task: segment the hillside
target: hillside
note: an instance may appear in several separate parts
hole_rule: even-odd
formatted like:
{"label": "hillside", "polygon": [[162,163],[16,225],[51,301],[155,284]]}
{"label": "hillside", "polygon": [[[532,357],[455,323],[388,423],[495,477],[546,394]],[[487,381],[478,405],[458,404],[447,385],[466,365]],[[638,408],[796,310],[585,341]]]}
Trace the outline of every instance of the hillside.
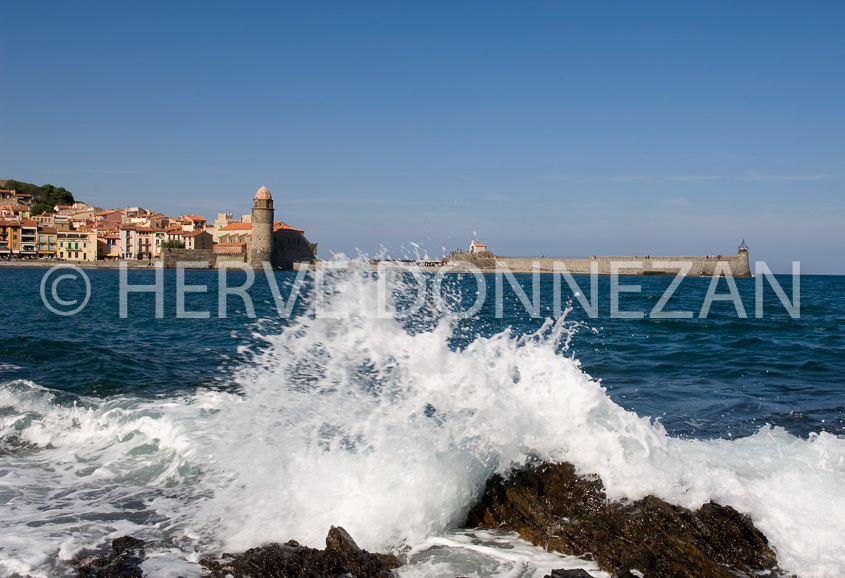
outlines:
{"label": "hillside", "polygon": [[5,180],[0,179],[0,188],[5,189],[11,189],[15,190],[19,193],[26,193],[32,195],[32,214],[38,214],[52,211],[55,205],[72,205],[75,201],[73,194],[69,191],[62,187],[56,187],[50,184],[40,186],[30,183],[23,182],[11,179]]}

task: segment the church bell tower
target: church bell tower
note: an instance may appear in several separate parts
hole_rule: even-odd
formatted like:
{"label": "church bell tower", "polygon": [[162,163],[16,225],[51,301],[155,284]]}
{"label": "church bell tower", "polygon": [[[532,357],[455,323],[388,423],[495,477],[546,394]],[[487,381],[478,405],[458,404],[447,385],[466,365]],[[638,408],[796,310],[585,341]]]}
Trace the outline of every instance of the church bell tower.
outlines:
{"label": "church bell tower", "polygon": [[271,262],[274,216],[273,199],[268,189],[263,185],[255,194],[251,218],[252,224],[252,233],[250,247],[249,263],[254,268],[261,268],[264,262]]}

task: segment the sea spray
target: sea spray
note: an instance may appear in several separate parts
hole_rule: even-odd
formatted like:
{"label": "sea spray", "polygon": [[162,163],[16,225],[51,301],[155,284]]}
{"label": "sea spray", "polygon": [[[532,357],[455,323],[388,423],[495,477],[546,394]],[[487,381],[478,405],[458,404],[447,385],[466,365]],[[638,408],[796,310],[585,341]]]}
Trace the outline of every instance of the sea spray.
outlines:
{"label": "sea spray", "polygon": [[[329,275],[325,307],[345,313],[345,318],[320,318],[311,311],[277,327],[265,322],[257,326],[263,343],[252,347],[252,359],[231,370],[237,391],[198,391],[179,396],[144,399],[123,394],[102,399],[70,396],[18,380],[0,387],[1,499],[0,563],[5,573],[60,574],[63,568],[54,561],[127,532],[151,540],[194,561],[204,552],[245,548],[273,540],[293,539],[319,546],[330,525],[343,525],[363,547],[372,550],[420,546],[460,524],[490,475],[536,460],[569,460],[583,473],[599,474],[612,498],[638,498],[650,493],[691,508],[711,499],[750,514],[775,547],[783,567],[802,576],[835,576],[845,574],[845,441],[825,432],[801,440],[779,428],[764,427],[748,438],[704,441],[669,437],[658,422],[623,409],[610,399],[599,381],[585,374],[565,347],[574,325],[561,318],[536,327],[489,331],[482,319],[453,320],[428,300],[417,314],[401,320],[376,315],[379,281],[373,273],[351,270]],[[388,292],[397,310],[415,299],[416,286],[396,277]],[[450,281],[455,300],[473,299],[473,277]],[[313,306],[313,294],[303,296]]]}
{"label": "sea spray", "polygon": [[[610,400],[600,383],[583,373],[576,360],[561,354],[569,331],[566,320],[548,321],[539,331],[519,336],[509,330],[472,339],[464,348],[450,345],[457,322],[442,315],[429,331],[408,332],[399,321],[373,316],[378,284],[370,273],[352,272],[342,276],[345,291],[329,296],[332,308],[347,313],[346,319],[301,318],[278,334],[264,336],[269,344],[238,377],[244,396],[240,402],[216,414],[217,451],[231,481],[215,491],[209,511],[227,511],[220,519],[220,536],[229,547],[246,547],[257,540],[293,537],[318,545],[328,523],[342,523],[366,548],[378,550],[402,544],[414,544],[459,523],[479,493],[486,478],[534,459],[572,461],[583,473],[599,473],[611,497],[636,499],[650,493],[692,509],[711,499],[734,506],[751,515],[769,535],[787,568],[823,575],[845,563],[836,541],[845,534],[841,515],[817,531],[815,521],[831,512],[827,499],[834,497],[833,508],[845,508],[842,459],[843,441],[825,433],[804,441],[775,428],[764,428],[754,436],[733,442],[684,440],[668,437],[659,423],[624,410]],[[810,479],[815,486],[797,501],[791,480]],[[237,513],[222,509],[223,504],[244,506]]]}

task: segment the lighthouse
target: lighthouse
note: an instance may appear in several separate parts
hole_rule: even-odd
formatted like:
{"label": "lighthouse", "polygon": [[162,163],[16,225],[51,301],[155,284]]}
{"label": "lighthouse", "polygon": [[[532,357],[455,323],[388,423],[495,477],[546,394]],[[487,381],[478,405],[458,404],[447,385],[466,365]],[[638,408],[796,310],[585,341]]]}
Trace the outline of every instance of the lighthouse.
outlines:
{"label": "lighthouse", "polygon": [[733,275],[739,277],[750,277],[751,275],[749,260],[748,246],[744,240],[744,238],[738,248],[737,259],[737,264],[733,271]]}
{"label": "lighthouse", "polygon": [[263,262],[271,262],[274,216],[273,199],[268,189],[263,185],[255,194],[251,218],[252,226],[249,260],[251,266],[255,268],[262,267]]}

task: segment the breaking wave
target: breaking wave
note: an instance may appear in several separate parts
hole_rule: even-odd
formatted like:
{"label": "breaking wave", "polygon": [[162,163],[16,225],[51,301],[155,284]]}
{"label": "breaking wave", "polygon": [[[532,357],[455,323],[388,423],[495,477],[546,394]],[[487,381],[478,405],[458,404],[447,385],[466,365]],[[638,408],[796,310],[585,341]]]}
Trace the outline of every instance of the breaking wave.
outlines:
{"label": "breaking wave", "polygon": [[[154,399],[120,396],[105,399],[73,397],[19,379],[0,386],[0,566],[6,573],[66,574],[63,563],[81,549],[127,533],[158,543],[158,551],[145,565],[183,564],[211,551],[244,549],[269,541],[295,539],[309,546],[321,546],[330,524],[344,526],[362,547],[372,550],[419,548],[460,525],[490,476],[535,460],[569,460],[583,473],[598,473],[611,497],[636,499],[651,494],[692,509],[711,499],[749,514],[777,551],[781,567],[806,577],[845,575],[845,440],[824,433],[800,439],[779,428],[763,427],[752,436],[728,441],[670,438],[658,421],[625,410],[611,400],[599,381],[584,373],[565,345],[576,325],[563,319],[547,320],[539,330],[521,333],[510,329],[484,336],[480,331],[456,346],[456,335],[468,327],[427,305],[406,320],[375,314],[385,288],[371,272],[336,272],[326,304],[344,318],[301,315],[283,327],[258,324],[262,345],[249,351],[251,361],[232,370],[233,391],[199,391]],[[406,303],[412,290],[406,279],[394,278],[387,287],[387,304]]]}

